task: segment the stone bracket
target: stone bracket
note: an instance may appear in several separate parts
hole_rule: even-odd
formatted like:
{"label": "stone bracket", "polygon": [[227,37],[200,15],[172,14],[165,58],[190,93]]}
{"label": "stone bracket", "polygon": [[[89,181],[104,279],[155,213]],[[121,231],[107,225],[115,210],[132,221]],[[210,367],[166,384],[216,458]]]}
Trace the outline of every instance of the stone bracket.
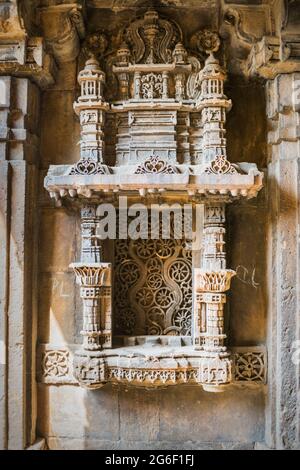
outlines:
{"label": "stone bracket", "polygon": [[261,41],[254,44],[251,49],[247,60],[245,64],[245,72],[246,76],[258,75],[266,79],[274,79],[279,74],[300,71],[300,39],[298,36],[292,37],[285,36],[283,39],[275,36],[264,36]]}
{"label": "stone bracket", "polygon": [[82,6],[77,2],[66,3],[39,8],[39,15],[47,44],[58,63],[68,62],[76,59],[80,51],[80,40],[84,38],[85,34],[85,26],[83,16]]}
{"label": "stone bracket", "polygon": [[0,75],[14,75],[14,76],[30,78],[41,88],[45,88],[54,83],[54,79],[56,72],[56,66],[52,58],[45,50],[45,44],[43,38],[39,37],[24,38],[18,39],[10,39],[4,40],[0,37]]}

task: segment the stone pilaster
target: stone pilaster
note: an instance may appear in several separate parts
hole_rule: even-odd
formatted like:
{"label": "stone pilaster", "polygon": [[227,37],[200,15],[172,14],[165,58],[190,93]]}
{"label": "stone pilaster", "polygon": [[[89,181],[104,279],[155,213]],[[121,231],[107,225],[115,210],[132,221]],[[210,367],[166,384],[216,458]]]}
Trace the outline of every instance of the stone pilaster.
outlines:
{"label": "stone pilaster", "polygon": [[2,280],[3,279],[0,298],[1,350],[1,434],[0,448],[21,449],[35,440],[35,418],[36,414],[35,395],[35,365],[34,336],[36,328],[36,283],[37,247],[37,223],[36,192],[38,185],[37,157],[38,153],[39,88],[28,79],[9,76],[0,76],[0,116],[1,124],[0,153],[1,201],[1,212],[4,216],[4,225],[0,235]]}
{"label": "stone pilaster", "polygon": [[[1,359],[0,388],[1,405],[0,420],[0,448],[22,449],[35,441],[36,402],[35,379],[35,349],[37,322],[36,304],[37,242],[38,221],[36,204],[38,183],[38,173],[40,88],[44,89],[54,82],[55,62],[46,51],[43,38],[30,36],[24,25],[21,13],[23,9],[16,0],[10,0],[0,5],[0,171],[1,211],[4,216],[4,225],[0,232],[1,282],[0,301]],[[28,19],[34,8],[29,7],[26,13]]]}
{"label": "stone pilaster", "polygon": [[299,243],[299,219],[300,136],[300,96],[299,92],[300,80],[300,73],[292,73],[279,75],[267,83],[267,113],[269,121],[268,142],[269,146],[268,185],[269,204],[268,255],[269,305],[268,310],[268,394],[266,420],[266,442],[270,447],[292,449],[299,448],[299,418],[300,414],[299,389],[299,355],[300,341],[299,300],[300,296],[299,285],[300,262]]}

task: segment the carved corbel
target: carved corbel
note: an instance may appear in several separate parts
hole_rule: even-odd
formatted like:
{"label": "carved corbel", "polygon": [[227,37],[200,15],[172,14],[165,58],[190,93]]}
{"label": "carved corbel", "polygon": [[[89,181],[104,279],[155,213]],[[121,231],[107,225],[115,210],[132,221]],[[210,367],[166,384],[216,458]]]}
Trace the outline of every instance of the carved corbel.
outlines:
{"label": "carved corbel", "polygon": [[49,47],[58,63],[65,63],[76,59],[80,51],[80,40],[84,38],[85,32],[85,27],[83,18],[82,7],[76,3],[71,3],[69,4],[63,4],[39,8],[40,18],[46,41]]}
{"label": "carved corbel", "polygon": [[237,9],[227,8],[224,13],[223,18],[223,34],[227,32],[229,35],[234,36],[233,40],[235,39],[241,43],[245,48],[249,48],[254,41],[255,41],[255,37],[244,30],[240,13]]}
{"label": "carved corbel", "polygon": [[262,40],[253,45],[244,67],[244,71],[247,76],[259,75],[263,78],[270,79],[274,79],[277,74],[294,72],[300,70],[300,37],[292,37],[289,42],[286,36],[284,40],[276,36],[264,36]]}
{"label": "carved corbel", "polygon": [[11,75],[30,78],[43,88],[52,83],[55,70],[55,66],[51,57],[46,53],[43,38],[39,37],[28,37],[28,35],[17,7],[17,2],[11,1],[0,5],[0,74],[5,75]]}
{"label": "carved corbel", "polygon": [[[219,31],[220,36],[225,43],[224,52],[226,59],[228,70],[236,74],[244,74],[244,64],[248,56],[252,46],[257,40],[257,38],[248,32],[246,32],[246,28],[245,19],[249,13],[242,10],[242,5],[241,10],[237,8],[228,7],[224,9],[220,26]],[[266,33],[266,31],[262,31],[261,36]]]}

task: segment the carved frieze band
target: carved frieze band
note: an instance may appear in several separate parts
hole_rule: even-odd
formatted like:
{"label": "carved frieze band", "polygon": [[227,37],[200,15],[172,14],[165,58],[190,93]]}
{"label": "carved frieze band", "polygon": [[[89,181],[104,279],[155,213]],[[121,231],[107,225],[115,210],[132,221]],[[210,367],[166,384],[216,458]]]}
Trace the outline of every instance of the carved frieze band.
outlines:
{"label": "carved frieze band", "polygon": [[[103,379],[108,382],[113,382],[134,383],[160,385],[166,384],[199,383],[201,380],[199,369],[194,367],[182,368],[175,369],[169,368],[154,367],[144,368],[117,366],[106,367],[102,358],[100,358],[103,362]],[[47,344],[41,344],[38,349],[38,365],[37,378],[38,382],[52,385],[69,384],[78,384],[73,375],[73,358],[77,345],[72,345],[57,347]],[[266,350],[264,346],[250,347],[237,347],[231,348],[233,365],[233,381],[236,382],[266,384],[267,359]],[[97,371],[100,368],[97,363]]]}

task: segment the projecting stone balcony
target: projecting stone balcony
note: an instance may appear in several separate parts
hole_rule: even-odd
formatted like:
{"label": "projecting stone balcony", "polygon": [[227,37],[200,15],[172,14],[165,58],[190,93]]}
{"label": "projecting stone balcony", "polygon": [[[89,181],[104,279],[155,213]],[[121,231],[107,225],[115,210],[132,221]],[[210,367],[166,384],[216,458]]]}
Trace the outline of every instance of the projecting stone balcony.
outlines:
{"label": "projecting stone balcony", "polygon": [[164,160],[157,157],[153,157],[140,164],[115,167],[111,167],[92,161],[80,161],[73,166],[65,165],[51,166],[45,179],[45,187],[56,201],[66,197],[74,198],[78,196],[89,198],[96,197],[105,193],[116,193],[121,192],[143,196],[149,193],[159,193],[164,196],[176,192],[183,196],[197,196],[201,199],[215,196],[228,201],[236,198],[245,197],[249,199],[256,196],[262,185],[263,173],[258,170],[255,164],[246,163],[232,164],[226,159],[222,157],[218,157],[208,165],[183,165],[168,163]]}

